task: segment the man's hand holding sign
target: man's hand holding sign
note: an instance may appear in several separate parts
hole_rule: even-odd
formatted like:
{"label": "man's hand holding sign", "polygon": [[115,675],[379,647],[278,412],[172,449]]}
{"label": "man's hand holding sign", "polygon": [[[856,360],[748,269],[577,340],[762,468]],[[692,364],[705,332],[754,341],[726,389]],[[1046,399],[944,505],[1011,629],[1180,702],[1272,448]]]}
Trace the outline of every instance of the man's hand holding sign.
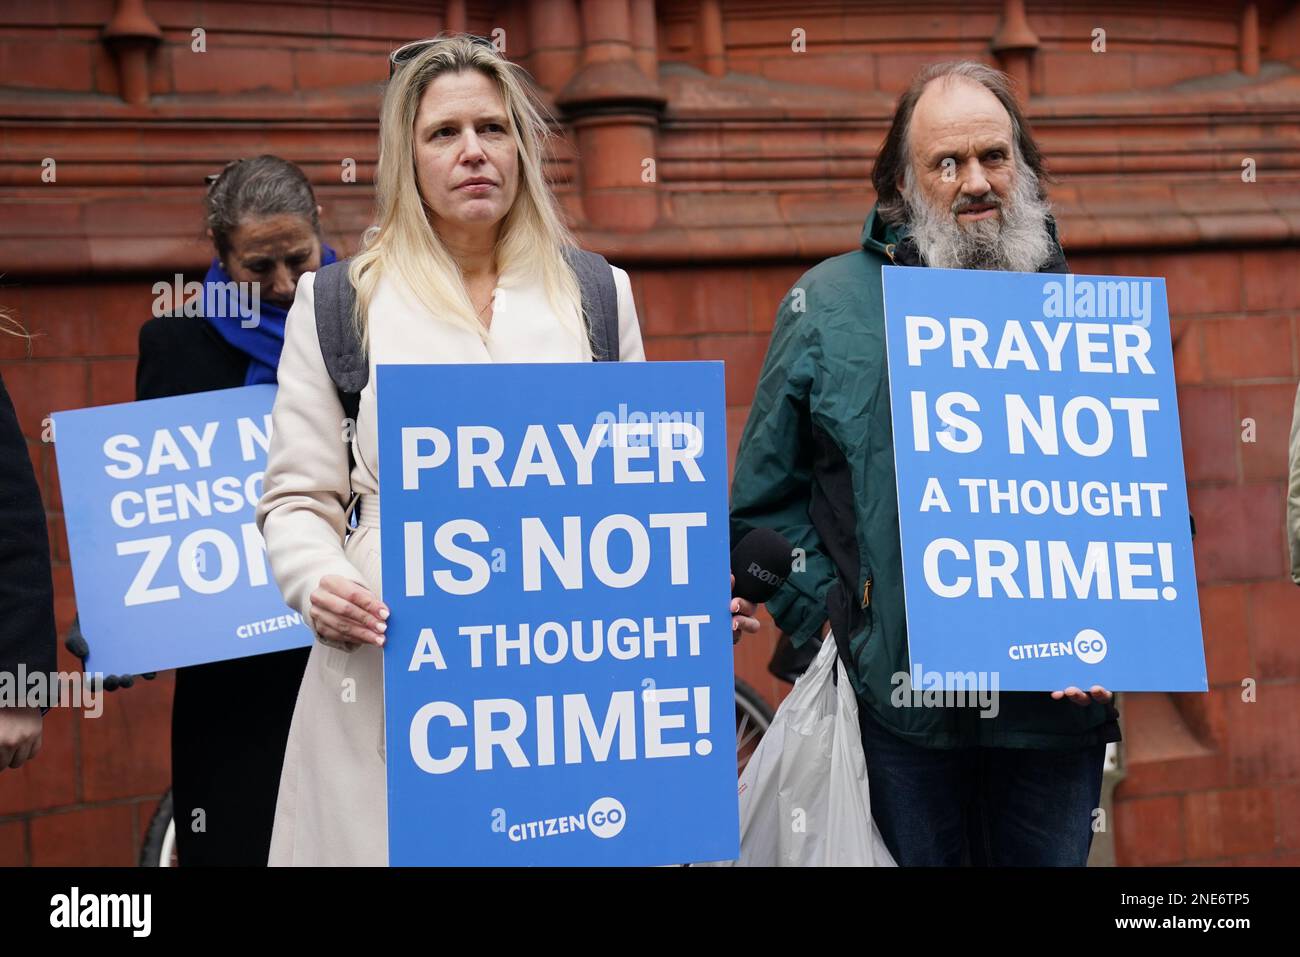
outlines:
{"label": "man's hand holding sign", "polygon": [[384,645],[388,754],[390,863],[671,863],[732,858],[738,853],[729,632],[757,630],[751,603],[727,597],[726,459],[720,363],[657,363],[650,365],[381,366],[379,376],[381,472],[383,603],[359,596],[366,620],[347,618],[352,634]]}
{"label": "man's hand holding sign", "polygon": [[1206,688],[1163,280],[884,268],[886,321],[910,648],[913,669],[955,676],[972,671],[1000,673],[1002,690],[1047,690],[1080,704],[1110,700],[1109,688],[1144,690],[1202,690]]}

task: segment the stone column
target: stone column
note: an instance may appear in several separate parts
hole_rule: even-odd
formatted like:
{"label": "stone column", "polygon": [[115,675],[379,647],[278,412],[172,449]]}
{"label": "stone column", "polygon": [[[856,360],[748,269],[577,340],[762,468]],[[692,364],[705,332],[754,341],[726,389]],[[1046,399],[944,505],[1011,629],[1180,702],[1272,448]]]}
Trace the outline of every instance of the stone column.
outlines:
{"label": "stone column", "polygon": [[1032,58],[1039,45],[1039,39],[1028,24],[1023,0],[1005,0],[1002,20],[990,46],[998,59],[1001,67],[1016,83],[1019,97],[1022,103],[1027,101],[1031,94],[1031,72]]}
{"label": "stone column", "polygon": [[701,0],[699,11],[699,32],[702,57],[702,67],[710,76],[721,77],[726,73],[723,21],[720,0]]}
{"label": "stone column", "polygon": [[538,85],[553,95],[557,94],[573,76],[580,61],[581,49],[578,12],[575,0],[537,0],[529,11],[530,59],[533,75]]}
{"label": "stone column", "polygon": [[104,27],[102,39],[113,55],[117,66],[120,95],[125,102],[135,105],[142,105],[148,102],[150,94],[149,55],[162,40],[162,32],[146,11],[143,0],[118,0],[114,15]]}
{"label": "stone column", "polygon": [[1258,74],[1260,54],[1258,3],[1249,1],[1243,9],[1240,31],[1240,69],[1243,74],[1253,76]]}
{"label": "stone column", "polygon": [[446,5],[445,28],[447,32],[462,33],[467,30],[467,17],[465,0],[448,0]]}
{"label": "stone column", "polygon": [[573,126],[577,147],[581,199],[586,220],[594,228],[637,232],[651,228],[659,217],[654,165],[658,120],[666,101],[655,79],[645,75],[633,53],[631,8],[629,0],[581,0],[581,20],[583,31],[582,64],[555,101]]}
{"label": "stone column", "polygon": [[658,73],[657,54],[657,20],[654,0],[631,0],[631,23],[633,55],[642,72],[650,79],[657,82]]}

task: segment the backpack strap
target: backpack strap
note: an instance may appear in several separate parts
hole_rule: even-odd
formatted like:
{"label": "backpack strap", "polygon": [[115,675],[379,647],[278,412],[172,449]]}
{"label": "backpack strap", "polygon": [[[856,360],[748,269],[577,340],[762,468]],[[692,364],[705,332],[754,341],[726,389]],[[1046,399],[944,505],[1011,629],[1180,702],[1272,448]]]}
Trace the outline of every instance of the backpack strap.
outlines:
{"label": "backpack strap", "polygon": [[341,260],[322,267],[316,273],[314,284],[316,325],[323,360],[339,395],[345,416],[355,421],[359,406],[359,396],[368,381],[369,369],[367,357],[363,351],[352,316],[357,296],[348,276],[349,260]]}
{"label": "backpack strap", "polygon": [[[368,380],[369,368],[352,318],[356,295],[348,275],[349,260],[341,260],[321,267],[316,273],[314,285],[316,327],[323,360],[336,390],[346,419],[350,420],[354,430],[359,409],[360,395]],[[345,513],[345,524],[350,524],[359,496],[352,491]],[[350,441],[347,445],[349,483],[356,460]]]}
{"label": "backpack strap", "polygon": [[594,361],[619,361],[618,307],[617,294],[611,265],[603,256],[571,246],[565,252],[565,256],[578,281],[584,318],[591,333]]}

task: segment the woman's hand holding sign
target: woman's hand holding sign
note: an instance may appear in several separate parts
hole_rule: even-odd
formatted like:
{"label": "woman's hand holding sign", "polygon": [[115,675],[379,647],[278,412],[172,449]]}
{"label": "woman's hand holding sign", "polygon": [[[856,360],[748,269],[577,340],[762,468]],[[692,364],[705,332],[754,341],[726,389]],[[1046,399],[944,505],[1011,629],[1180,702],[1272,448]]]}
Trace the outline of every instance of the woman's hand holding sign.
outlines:
{"label": "woman's hand holding sign", "polygon": [[[325,575],[311,595],[311,626],[320,639],[350,646],[367,643],[382,647],[385,641],[386,621],[390,610],[367,589],[339,575]],[[741,598],[733,598],[730,603],[732,630],[738,641],[739,633],[757,633],[762,626],[756,617],[756,604]],[[734,588],[735,578],[732,574],[730,583]]]}
{"label": "woman's hand holding sign", "polygon": [[327,642],[341,643],[351,651],[358,644],[367,643],[382,647],[385,641],[386,621],[390,610],[365,587],[341,575],[324,575],[310,597],[312,607],[310,624],[318,637]]}
{"label": "woman's hand holding sign", "polygon": [[1114,696],[1111,692],[1099,685],[1094,685],[1087,693],[1077,687],[1071,686],[1062,691],[1058,690],[1051,693],[1052,698],[1057,701],[1066,698],[1078,706],[1088,706],[1093,700],[1105,704],[1109,704]]}

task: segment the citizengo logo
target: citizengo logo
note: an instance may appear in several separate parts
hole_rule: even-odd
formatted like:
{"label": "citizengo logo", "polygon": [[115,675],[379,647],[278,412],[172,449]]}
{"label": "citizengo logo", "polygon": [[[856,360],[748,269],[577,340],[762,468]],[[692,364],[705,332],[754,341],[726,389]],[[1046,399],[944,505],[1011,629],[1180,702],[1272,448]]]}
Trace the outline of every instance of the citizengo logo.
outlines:
{"label": "citizengo logo", "polygon": [[571,834],[586,830],[596,838],[607,839],[614,837],[623,830],[626,820],[626,810],[620,801],[615,798],[606,796],[595,800],[585,814],[566,815],[510,824],[503,829],[509,840],[516,843],[543,838]]}
{"label": "citizengo logo", "polygon": [[1093,629],[1084,629],[1079,632],[1071,642],[1049,642],[1011,645],[1008,652],[1011,659],[1018,661],[1042,658],[1073,656],[1085,663],[1095,664],[1103,660],[1107,653],[1107,642],[1099,632]]}
{"label": "citizengo logo", "polygon": [[588,810],[587,817],[590,830],[596,837],[604,839],[612,838],[621,832],[626,820],[626,813],[623,805],[617,799],[610,797],[603,797],[595,801]]}
{"label": "citizengo logo", "polygon": [[1074,645],[1076,657],[1085,663],[1096,664],[1105,658],[1107,651],[1107,642],[1099,632],[1093,629],[1084,629],[1077,634],[1074,640]]}

